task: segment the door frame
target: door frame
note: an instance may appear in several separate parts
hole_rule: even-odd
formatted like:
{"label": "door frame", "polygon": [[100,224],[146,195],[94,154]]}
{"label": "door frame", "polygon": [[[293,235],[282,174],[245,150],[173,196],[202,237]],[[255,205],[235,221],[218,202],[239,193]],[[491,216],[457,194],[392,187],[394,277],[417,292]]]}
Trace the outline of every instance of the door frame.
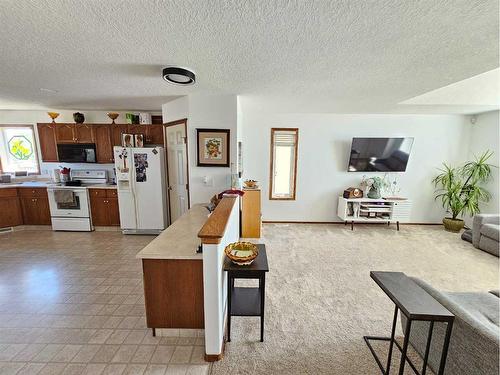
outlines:
{"label": "door frame", "polygon": [[188,127],[187,125],[188,121],[187,117],[182,119],[173,121],[165,123],[163,123],[164,129],[164,133],[165,159],[167,171],[166,175],[167,183],[168,205],[168,213],[169,225],[173,224],[172,223],[171,212],[171,198],[169,186],[169,172],[168,153],[167,149],[168,143],[168,136],[166,128],[177,125],[184,124],[185,132],[186,158],[187,184],[186,184],[188,204],[188,211],[191,207],[190,200],[190,194],[189,171],[189,158],[188,135]]}

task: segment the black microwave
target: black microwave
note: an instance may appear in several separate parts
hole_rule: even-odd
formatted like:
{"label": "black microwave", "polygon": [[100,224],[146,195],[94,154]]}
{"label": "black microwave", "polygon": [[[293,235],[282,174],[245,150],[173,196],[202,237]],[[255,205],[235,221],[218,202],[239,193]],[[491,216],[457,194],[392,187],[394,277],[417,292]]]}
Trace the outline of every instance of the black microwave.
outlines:
{"label": "black microwave", "polygon": [[57,144],[57,147],[59,159],[60,162],[77,163],[96,163],[96,148],[95,144],[91,143],[89,144]]}

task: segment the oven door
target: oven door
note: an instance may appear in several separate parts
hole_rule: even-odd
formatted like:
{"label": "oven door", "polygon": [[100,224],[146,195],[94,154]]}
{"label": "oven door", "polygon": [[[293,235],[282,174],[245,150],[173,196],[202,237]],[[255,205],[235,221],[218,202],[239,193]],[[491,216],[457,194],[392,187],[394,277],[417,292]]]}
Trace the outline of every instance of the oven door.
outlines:
{"label": "oven door", "polygon": [[75,204],[61,203],[56,202],[54,191],[59,189],[57,188],[48,188],[48,196],[49,200],[50,212],[52,217],[71,217],[86,218],[90,217],[89,212],[88,193],[86,188],[73,188],[69,189],[74,193],[75,199]]}
{"label": "oven door", "polygon": [[96,148],[95,144],[59,144],[57,145],[59,160],[60,162],[77,163],[96,163]]}

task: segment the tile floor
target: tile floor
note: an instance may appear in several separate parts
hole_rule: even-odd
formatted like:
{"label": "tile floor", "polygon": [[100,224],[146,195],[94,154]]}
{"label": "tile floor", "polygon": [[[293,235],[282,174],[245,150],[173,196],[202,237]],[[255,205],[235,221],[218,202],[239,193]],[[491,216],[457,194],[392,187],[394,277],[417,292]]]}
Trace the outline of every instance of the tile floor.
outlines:
{"label": "tile floor", "polygon": [[20,231],[0,235],[0,374],[38,374],[43,375],[74,374],[209,374],[209,364],[204,361],[204,337],[152,337],[151,330],[146,330],[141,266],[140,261],[135,259],[135,254],[154,238],[150,236],[124,236],[118,232],[70,233],[43,231]]}

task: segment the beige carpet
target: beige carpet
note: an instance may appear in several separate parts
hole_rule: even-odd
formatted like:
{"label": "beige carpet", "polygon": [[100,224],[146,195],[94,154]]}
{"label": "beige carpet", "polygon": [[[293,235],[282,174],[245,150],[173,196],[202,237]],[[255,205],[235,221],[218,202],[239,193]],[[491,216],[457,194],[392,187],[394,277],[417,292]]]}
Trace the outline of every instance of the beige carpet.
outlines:
{"label": "beige carpet", "polygon": [[[358,225],[353,232],[342,225],[308,225],[266,224],[261,242],[267,246],[270,269],[267,279],[265,343],[259,343],[259,318],[233,318],[232,341],[226,345],[225,359],[213,365],[212,374],[329,374],[340,375],[379,374],[375,361],[362,339],[363,335],[389,335],[393,310],[391,302],[369,277],[369,270],[401,271],[424,279],[440,289],[459,291],[486,291],[498,287],[498,258],[478,250],[455,234],[447,233],[439,226],[403,226],[400,232],[385,226]],[[383,343],[376,348],[384,359],[386,350]]]}

